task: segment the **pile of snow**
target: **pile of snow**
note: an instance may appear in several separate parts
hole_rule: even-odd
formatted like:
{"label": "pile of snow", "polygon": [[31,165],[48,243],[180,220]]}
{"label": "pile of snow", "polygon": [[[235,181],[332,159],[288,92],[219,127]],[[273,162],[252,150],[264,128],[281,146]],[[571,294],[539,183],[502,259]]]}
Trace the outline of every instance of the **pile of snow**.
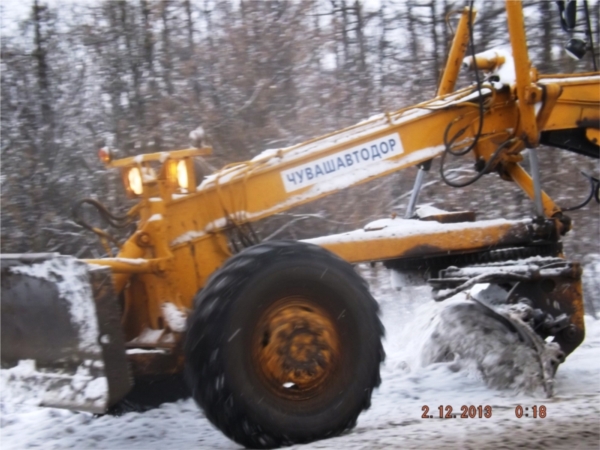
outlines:
{"label": "pile of snow", "polygon": [[103,411],[106,407],[109,395],[107,378],[103,374],[103,365],[102,361],[85,360],[76,368],[75,373],[54,373],[39,371],[34,360],[21,360],[16,367],[0,370],[0,387],[2,391],[2,402],[21,405],[38,406],[50,405],[54,406],[83,408],[89,411]]}
{"label": "pile of snow", "polygon": [[[516,391],[533,392],[543,387],[544,380],[537,352],[519,339],[519,335],[508,329],[504,324],[484,313],[479,305],[464,298],[455,298],[441,304],[438,312],[428,328],[430,333],[421,350],[421,362],[423,366],[439,363],[447,365],[451,371],[462,371],[471,376],[480,377],[489,387],[499,389],[512,389]],[[430,315],[429,310],[425,315],[426,320]]]}
{"label": "pile of snow", "polygon": [[584,257],[582,262],[583,268],[583,273],[582,278],[585,306],[589,313],[597,318],[600,308],[600,254],[589,254]]}

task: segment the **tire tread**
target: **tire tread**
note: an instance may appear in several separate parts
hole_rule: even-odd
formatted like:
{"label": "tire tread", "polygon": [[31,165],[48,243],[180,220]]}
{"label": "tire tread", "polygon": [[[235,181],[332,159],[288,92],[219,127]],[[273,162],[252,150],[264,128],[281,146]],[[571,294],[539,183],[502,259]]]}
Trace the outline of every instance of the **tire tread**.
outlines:
{"label": "tire tread", "polygon": [[[359,414],[370,407],[372,390],[381,384],[379,368],[385,357],[381,341],[385,331],[378,316],[379,306],[369,292],[368,285],[354,270],[352,266],[344,260],[324,249],[315,245],[294,241],[273,241],[259,244],[232,257],[210,277],[204,289],[199,292],[194,300],[195,307],[188,320],[188,330],[185,347],[186,361],[185,375],[195,400],[202,409],[209,420],[231,439],[247,447],[256,448],[270,448],[304,442],[308,442],[337,435],[355,426]],[[265,258],[271,258],[275,255],[286,255],[303,252],[316,260],[325,260],[346,274],[349,280],[357,280],[356,287],[368,301],[368,307],[376,316],[375,332],[379,334],[379,347],[370,377],[369,388],[365,389],[361,408],[344,424],[336,429],[332,429],[326,436],[316,436],[308,433],[302,441],[291,441],[287,436],[264,430],[260,425],[251,421],[240,406],[235,403],[234,396],[224,381],[224,361],[219,355],[218,341],[223,339],[220,327],[224,320],[231,302],[227,300],[230,293],[238,291],[241,284],[260,268]]]}

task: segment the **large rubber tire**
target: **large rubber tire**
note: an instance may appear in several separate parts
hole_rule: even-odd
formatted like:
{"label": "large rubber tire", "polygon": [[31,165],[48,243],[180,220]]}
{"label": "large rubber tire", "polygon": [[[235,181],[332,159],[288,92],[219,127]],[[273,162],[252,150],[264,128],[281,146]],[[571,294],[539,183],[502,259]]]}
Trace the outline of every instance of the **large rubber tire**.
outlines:
{"label": "large rubber tire", "polygon": [[215,272],[195,300],[195,309],[190,316],[185,347],[186,361],[186,377],[194,398],[209,420],[232,440],[250,448],[269,448],[313,441],[337,435],[354,426],[361,411],[369,408],[372,390],[380,384],[379,367],[385,356],[381,343],[384,331],[378,316],[378,305],[369,292],[367,285],[348,263],[322,248],[301,242],[279,241],[256,245],[234,256]]}

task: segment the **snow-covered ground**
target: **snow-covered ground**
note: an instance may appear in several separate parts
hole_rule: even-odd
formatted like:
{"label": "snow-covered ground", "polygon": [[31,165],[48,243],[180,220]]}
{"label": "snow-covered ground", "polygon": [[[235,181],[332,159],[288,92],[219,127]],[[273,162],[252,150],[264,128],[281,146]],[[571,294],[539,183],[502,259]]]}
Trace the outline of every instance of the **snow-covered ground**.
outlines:
{"label": "snow-covered ground", "polygon": [[[382,385],[373,395],[371,409],[360,416],[357,427],[343,436],[293,448],[345,449],[410,448],[471,448],[592,449],[600,449],[600,321],[586,316],[587,336],[584,342],[559,369],[556,379],[555,396],[548,400],[541,389],[519,393],[511,389],[490,389],[476,371],[450,363],[440,363],[420,368],[420,349],[432,319],[441,306],[431,301],[427,288],[416,288],[397,292],[393,291],[383,270],[366,269],[364,273],[371,283],[381,306],[386,332],[385,349],[388,356],[382,370]],[[164,448],[191,449],[208,448],[231,449],[239,447],[213,428],[190,399],[168,404],[144,413],[128,413],[121,417],[103,416],[37,407],[28,403],[8,389],[2,375],[0,446],[1,450],[30,448],[57,449],[155,449]],[[424,405],[429,407],[428,415],[438,416],[439,405],[450,406],[460,415],[462,405],[491,407],[491,418],[422,418]],[[532,407],[537,406],[539,415],[542,404],[546,412],[546,418],[533,418]],[[517,418],[514,411],[518,404],[523,407],[523,417]]]}

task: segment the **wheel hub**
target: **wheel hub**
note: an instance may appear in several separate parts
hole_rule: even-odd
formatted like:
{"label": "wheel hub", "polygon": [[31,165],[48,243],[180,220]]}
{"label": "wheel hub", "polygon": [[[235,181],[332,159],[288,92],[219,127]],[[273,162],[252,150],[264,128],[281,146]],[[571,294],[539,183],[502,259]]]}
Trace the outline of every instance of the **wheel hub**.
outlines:
{"label": "wheel hub", "polygon": [[255,340],[255,358],[259,371],[277,395],[292,396],[305,396],[319,388],[337,368],[340,360],[340,349],[338,331],[328,314],[313,302],[303,297],[288,297],[278,301],[266,311],[261,320]]}

